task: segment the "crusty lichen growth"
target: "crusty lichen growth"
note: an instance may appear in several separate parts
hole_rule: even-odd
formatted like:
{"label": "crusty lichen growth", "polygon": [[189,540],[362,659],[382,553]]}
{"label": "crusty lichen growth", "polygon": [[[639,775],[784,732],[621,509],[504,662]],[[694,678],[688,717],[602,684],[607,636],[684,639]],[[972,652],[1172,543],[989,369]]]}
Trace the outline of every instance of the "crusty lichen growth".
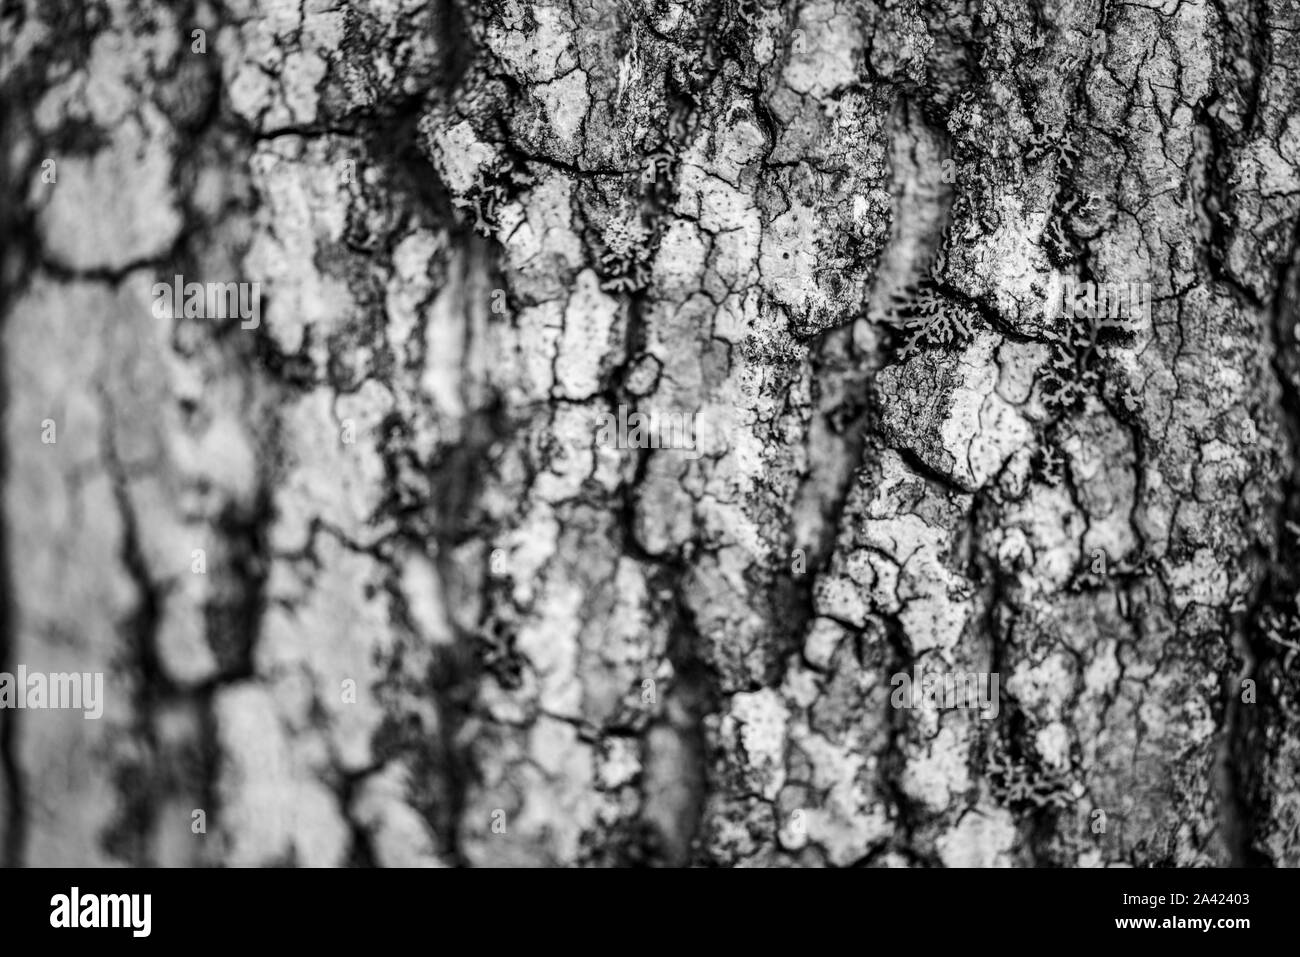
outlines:
{"label": "crusty lichen growth", "polygon": [[[5,514],[12,624],[0,658],[110,674],[104,722],[22,717],[0,768],[5,858],[39,864],[573,864],[1035,865],[1297,863],[1296,633],[1291,461],[1297,388],[1294,297],[1277,298],[1279,273],[1295,274],[1297,15],[1276,9],[1265,23],[1227,5],[983,4],[670,0],[586,5],[544,0],[367,5],[199,7],[189,16],[117,4],[67,27],[31,1],[15,36],[0,37],[6,184],[22,184],[0,240],[20,257],[4,282]],[[149,284],[182,271],[204,280],[260,282],[265,306],[256,331],[153,316]],[[1115,337],[1050,314],[1048,296],[1062,278],[1152,284],[1150,323]],[[1000,674],[999,713],[891,704],[891,677],[918,669]],[[628,448],[597,441],[599,422],[622,407],[698,416],[695,448]],[[879,305],[902,293],[901,337]],[[45,156],[58,157],[57,182],[39,178]]]}

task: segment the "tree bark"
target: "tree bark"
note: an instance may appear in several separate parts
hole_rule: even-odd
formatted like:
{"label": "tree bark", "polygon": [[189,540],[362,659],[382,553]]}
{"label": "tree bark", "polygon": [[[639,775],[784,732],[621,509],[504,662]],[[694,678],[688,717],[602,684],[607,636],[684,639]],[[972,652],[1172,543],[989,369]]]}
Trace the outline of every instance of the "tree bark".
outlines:
{"label": "tree bark", "polygon": [[[1227,3],[680,0],[333,3],[28,3],[0,12],[4,458],[0,669],[104,674],[104,712],[0,708],[0,859],[10,865],[515,865],[1074,866],[1300,864],[1300,509],[1294,463],[1300,415],[1298,295],[1300,8],[1287,0]],[[155,285],[183,282],[258,284],[257,322],[157,309]],[[897,695],[900,674],[996,676],[995,709]],[[647,447],[600,430],[639,411],[694,424],[694,448]],[[1060,288],[1147,289],[1148,308],[1061,316]]]}

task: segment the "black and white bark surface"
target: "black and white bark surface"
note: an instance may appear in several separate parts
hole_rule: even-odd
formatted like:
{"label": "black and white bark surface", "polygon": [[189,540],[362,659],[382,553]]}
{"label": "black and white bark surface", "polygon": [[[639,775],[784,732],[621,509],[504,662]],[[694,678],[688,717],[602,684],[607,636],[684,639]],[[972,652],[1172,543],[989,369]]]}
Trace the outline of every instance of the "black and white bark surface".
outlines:
{"label": "black and white bark surface", "polygon": [[[1300,327],[1300,2],[1052,0],[482,0],[13,1],[0,5],[0,373],[4,410],[0,668],[105,674],[105,712],[0,709],[0,857],[6,864],[1069,866],[1300,864],[1300,494]],[[151,288],[174,278],[260,284],[261,323],[156,314]],[[915,670],[998,674],[999,712],[891,705],[893,675]],[[1118,329],[1052,315],[1052,289],[1067,282],[1150,285],[1149,321]],[[619,407],[698,416],[698,450],[611,447],[596,430]]]}

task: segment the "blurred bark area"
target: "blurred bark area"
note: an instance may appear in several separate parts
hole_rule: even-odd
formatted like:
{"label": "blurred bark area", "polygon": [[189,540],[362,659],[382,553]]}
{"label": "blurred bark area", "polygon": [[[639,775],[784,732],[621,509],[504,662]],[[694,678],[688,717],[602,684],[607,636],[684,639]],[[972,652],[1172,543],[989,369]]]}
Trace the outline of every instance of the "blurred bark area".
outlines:
{"label": "blurred bark area", "polygon": [[[0,671],[104,672],[106,713],[0,709],[0,859],[10,865],[1137,866],[1300,863],[1300,508],[1293,469],[1300,413],[1298,278],[1300,3],[888,0],[432,0],[185,3],[21,0],[0,8],[0,296],[4,422]],[[1150,285],[1149,320],[1134,330],[1053,316],[1051,291],[1067,281]],[[891,706],[893,675],[914,671],[998,674],[999,712]],[[174,279],[260,284],[260,323],[157,314],[151,289]],[[609,447],[596,428],[619,408],[699,416],[698,450]]]}

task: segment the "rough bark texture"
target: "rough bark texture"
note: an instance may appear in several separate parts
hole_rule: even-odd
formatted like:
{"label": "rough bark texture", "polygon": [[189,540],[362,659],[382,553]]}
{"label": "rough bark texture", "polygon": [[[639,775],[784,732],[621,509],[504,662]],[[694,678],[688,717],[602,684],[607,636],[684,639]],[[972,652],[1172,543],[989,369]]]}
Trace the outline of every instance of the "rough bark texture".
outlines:
{"label": "rough bark texture", "polygon": [[[19,0],[0,6],[4,459],[0,667],[105,673],[106,714],[0,709],[0,859],[16,864],[587,865],[1171,865],[1300,863],[1300,509],[1294,466],[1300,411],[1297,219],[1300,214],[1300,3],[759,0],[430,0],[186,3]],[[1059,279],[1151,285],[1150,321],[1134,332],[1051,317],[1049,291]],[[1000,713],[891,706],[891,676],[917,667],[1001,675]],[[187,280],[261,283],[261,325],[154,314],[151,287],[182,273]],[[598,443],[597,422],[621,406],[699,414],[701,454]]]}

